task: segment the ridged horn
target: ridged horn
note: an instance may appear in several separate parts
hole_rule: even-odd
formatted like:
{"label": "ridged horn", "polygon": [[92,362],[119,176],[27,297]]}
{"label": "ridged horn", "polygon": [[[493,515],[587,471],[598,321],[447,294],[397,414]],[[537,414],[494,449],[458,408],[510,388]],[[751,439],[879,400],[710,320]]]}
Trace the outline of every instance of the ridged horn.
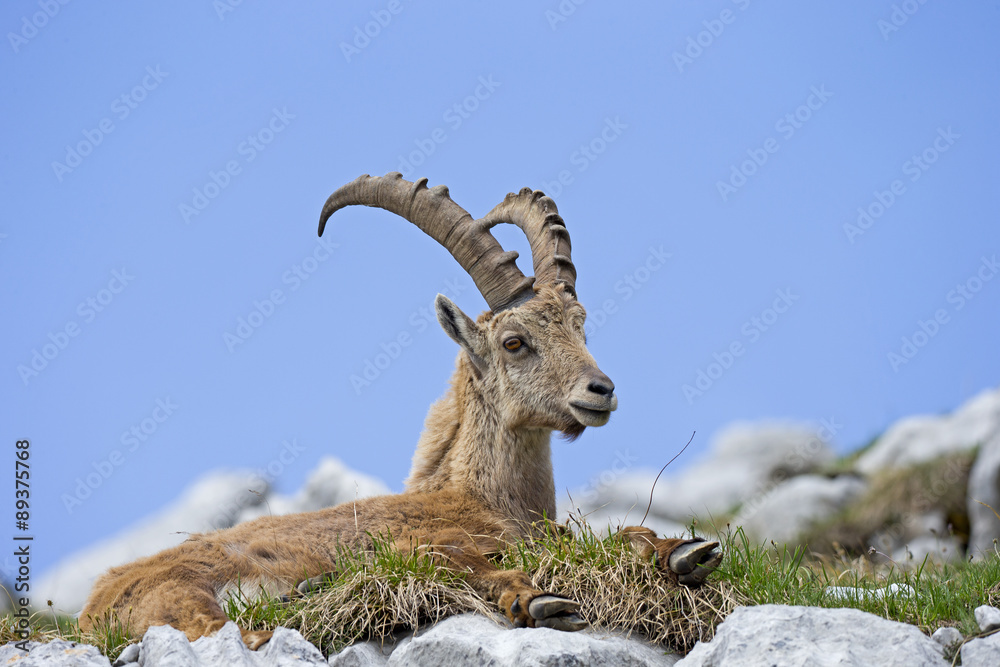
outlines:
{"label": "ridged horn", "polygon": [[540,191],[533,191],[529,188],[523,188],[518,194],[511,193],[482,219],[489,227],[503,223],[515,224],[524,232],[530,244],[533,260],[535,285],[552,285],[562,282],[572,295],[576,296],[575,282],[576,270],[571,258],[571,242],[568,232],[553,200]]}
{"label": "ridged horn", "polygon": [[473,280],[492,311],[496,312],[521,304],[533,296],[532,279],[524,276],[515,263],[518,253],[514,251],[505,252],[489,231],[493,225],[484,220],[473,220],[471,215],[450,198],[448,188],[443,185],[428,189],[426,177],[413,182],[405,181],[399,172],[392,172],[383,177],[362,176],[338,189],[327,200],[320,215],[319,234],[322,235],[328,220],[337,210],[352,205],[363,205],[385,209],[408,220],[437,241],[450,252]]}

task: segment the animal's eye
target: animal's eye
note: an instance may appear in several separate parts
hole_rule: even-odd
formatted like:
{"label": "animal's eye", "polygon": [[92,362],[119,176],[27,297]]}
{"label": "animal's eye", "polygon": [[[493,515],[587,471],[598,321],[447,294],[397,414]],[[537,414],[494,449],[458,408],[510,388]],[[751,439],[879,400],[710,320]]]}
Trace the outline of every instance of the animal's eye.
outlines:
{"label": "animal's eye", "polygon": [[504,347],[508,350],[513,351],[517,350],[523,346],[523,342],[520,338],[514,337],[504,341]]}

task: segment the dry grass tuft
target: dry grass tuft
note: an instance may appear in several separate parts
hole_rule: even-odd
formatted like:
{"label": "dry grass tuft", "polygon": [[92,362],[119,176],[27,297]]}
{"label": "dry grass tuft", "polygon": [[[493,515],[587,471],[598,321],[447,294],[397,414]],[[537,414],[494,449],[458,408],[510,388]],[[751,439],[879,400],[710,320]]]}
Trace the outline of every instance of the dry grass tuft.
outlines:
{"label": "dry grass tuft", "polygon": [[739,604],[747,602],[726,582],[714,577],[697,590],[674,585],[649,562],[641,559],[631,547],[614,538],[599,538],[585,524],[575,538],[547,539],[540,545],[521,545],[505,554],[502,566],[522,568],[533,574],[533,582],[539,588],[571,597],[581,604],[581,614],[593,627],[638,635],[662,647],[684,653],[690,650],[697,641],[709,641],[714,635],[715,629]]}
{"label": "dry grass tuft", "polygon": [[473,611],[488,615],[494,610],[469,588],[462,578],[449,571],[436,568],[427,556],[376,553],[375,557],[352,556],[345,569],[330,584],[296,604],[294,612],[280,624],[298,630],[311,642],[327,651],[334,651],[360,640],[392,641],[395,633],[410,631],[452,615]]}
{"label": "dry grass tuft", "polygon": [[[650,562],[642,560],[630,547],[616,539],[599,538],[586,525],[575,538],[555,534],[539,541],[514,543],[496,559],[498,567],[528,571],[538,588],[570,597],[581,604],[581,613],[594,627],[637,635],[665,648],[686,653],[698,640],[710,641],[716,627],[741,601],[727,582],[712,580],[697,591],[674,586]],[[226,613],[241,625],[253,629],[272,629],[278,625],[295,628],[327,654],[359,640],[392,641],[399,632],[411,632],[452,615],[471,612],[491,617],[501,624],[505,623],[496,606],[481,599],[458,573],[435,566],[427,556],[401,553],[378,540],[374,554],[344,553],[338,561],[343,567],[320,590],[288,605],[272,598],[245,598],[231,604]]]}

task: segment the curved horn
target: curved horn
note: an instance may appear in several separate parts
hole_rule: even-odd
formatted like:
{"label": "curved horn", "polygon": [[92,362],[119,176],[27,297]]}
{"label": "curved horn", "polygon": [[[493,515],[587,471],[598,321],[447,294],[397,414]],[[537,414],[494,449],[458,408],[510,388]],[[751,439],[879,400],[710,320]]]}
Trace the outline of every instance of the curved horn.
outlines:
{"label": "curved horn", "polygon": [[514,263],[519,253],[512,251],[506,253],[489,231],[492,226],[483,220],[474,221],[469,213],[451,199],[447,187],[443,185],[428,189],[426,177],[412,183],[402,179],[401,173],[393,172],[383,177],[362,176],[335,191],[327,200],[320,217],[319,234],[322,235],[328,220],[337,210],[352,205],[363,205],[381,208],[393,212],[408,220],[437,241],[449,251],[471,277],[494,313],[519,304],[533,297],[532,279],[524,276]]}
{"label": "curved horn", "polygon": [[553,200],[540,191],[523,188],[518,194],[511,193],[482,219],[490,228],[501,223],[515,224],[525,233],[531,248],[535,274],[534,278],[537,285],[551,285],[562,282],[571,294],[576,296],[575,284],[576,270],[571,258],[571,242],[568,232]]}

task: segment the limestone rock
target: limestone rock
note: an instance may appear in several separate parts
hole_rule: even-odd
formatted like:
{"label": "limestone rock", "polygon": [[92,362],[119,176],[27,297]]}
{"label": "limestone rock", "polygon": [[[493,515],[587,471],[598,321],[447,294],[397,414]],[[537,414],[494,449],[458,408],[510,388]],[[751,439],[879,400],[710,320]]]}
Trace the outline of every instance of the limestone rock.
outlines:
{"label": "limestone rock", "polygon": [[947,648],[958,644],[962,642],[964,638],[960,631],[953,627],[940,627],[930,636],[933,640],[939,643],[942,647]]}
{"label": "limestone rock", "polygon": [[155,626],[148,629],[144,635],[140,646],[139,667],[196,667],[200,664],[191,644],[183,633],[169,626]]}
{"label": "limestone rock", "polygon": [[327,661],[316,647],[304,638],[299,631],[280,627],[275,630],[271,640],[256,652],[254,656],[258,664],[270,667],[299,667],[327,665]]}
{"label": "limestone rock", "polygon": [[868,476],[882,469],[903,467],[932,460],[943,455],[969,450],[985,442],[1000,432],[1000,389],[990,389],[977,395],[949,416],[917,416],[903,419],[891,426],[872,448],[863,454],[856,463],[856,470]]}
{"label": "limestone rock", "polygon": [[653,488],[653,503],[649,515],[686,525],[692,516],[704,517],[726,513],[750,499],[767,493],[777,484],[790,477],[808,472],[833,458],[832,449],[816,430],[804,426],[775,423],[738,423],[723,430],[715,439],[706,458],[672,475],[667,471],[652,489],[656,471],[649,471],[618,475],[610,483],[589,489],[583,494],[574,494],[574,499],[584,512],[603,507],[608,514],[642,518]]}
{"label": "limestone rock", "polygon": [[916,592],[912,587],[906,584],[894,583],[880,589],[867,589],[859,587],[843,586],[828,586],[823,593],[833,599],[842,599],[852,601],[861,601],[878,600],[888,597],[897,597],[906,598],[915,596]]}
{"label": "limestone rock", "polygon": [[388,494],[390,490],[382,481],[368,475],[350,469],[337,459],[329,456],[323,458],[318,466],[309,476],[304,486],[296,495],[291,497],[274,494],[267,498],[267,503],[246,508],[239,516],[239,522],[250,520],[267,514],[276,515],[313,511],[355,500],[372,496]]}
{"label": "limestone rock", "polygon": [[612,666],[616,667],[667,666],[676,664],[677,658],[636,639],[627,640],[617,636],[602,634],[592,630],[570,633],[547,629],[508,629],[489,619],[472,613],[446,619],[413,638],[407,638],[393,651],[386,664],[391,666],[488,665],[499,667],[532,665],[547,666]]}
{"label": "limestone rock", "polygon": [[236,624],[230,621],[223,626],[215,635],[208,637],[201,637],[189,644],[197,658],[198,664],[207,665],[223,665],[227,667],[257,667],[260,663],[254,659],[254,655],[242,640],[240,631]]}
{"label": "limestone rock", "polygon": [[776,605],[737,608],[718,628],[714,639],[707,643],[699,643],[676,667],[705,667],[723,665],[739,665],[743,667],[770,667],[774,665],[830,665],[847,666],[894,665],[946,666],[942,647],[913,626],[891,621],[854,609],[844,608],[832,609]]}
{"label": "limestone rock", "polygon": [[138,643],[130,645],[123,650],[112,665],[112,667],[123,667],[130,664],[138,662],[140,655],[141,649],[140,645]]}
{"label": "limestone rock", "polygon": [[863,493],[866,487],[866,483],[855,477],[844,475],[832,479],[816,475],[802,475],[786,481],[758,499],[751,499],[743,504],[732,523],[743,527],[750,538],[758,542],[772,540],[779,544],[794,543],[798,537],[815,523],[834,515]]}
{"label": "limestone rock", "polygon": [[20,667],[110,667],[110,661],[98,651],[96,647],[63,640],[56,640],[48,643],[28,642],[29,651],[27,654],[11,643],[0,648],[0,664],[6,665],[11,664]]}
{"label": "limestone rock", "polygon": [[910,568],[920,568],[925,561],[939,563],[961,563],[964,559],[964,551],[962,543],[956,538],[946,535],[931,534],[917,537],[891,553],[891,559],[903,567]]}
{"label": "limestone rock", "polygon": [[990,632],[994,630],[1000,629],[1000,609],[987,605],[983,605],[976,608],[974,613],[978,624],[979,624],[981,632]]}
{"label": "limestone rock", "polygon": [[330,667],[381,667],[386,665],[392,650],[396,646],[389,646],[381,647],[373,642],[363,642],[346,647],[336,654],[331,656],[329,662]]}
{"label": "limestone rock", "polygon": [[997,555],[997,545],[994,541],[1000,542],[1000,519],[997,515],[1000,511],[1000,433],[997,433],[981,447],[970,473],[967,505],[971,528],[968,550],[969,554],[978,559],[987,554]]}
{"label": "limestone rock", "polygon": [[[629,511],[614,507],[598,508],[586,514],[585,519],[590,528],[598,534],[609,534],[615,532],[624,527],[638,524],[642,520],[645,509],[645,505],[641,508],[634,508]],[[661,537],[677,537],[684,536],[687,531],[687,527],[681,523],[653,515],[651,513],[642,524],[653,530]],[[576,511],[566,508],[560,508],[559,517],[566,517],[569,512],[573,512],[574,516],[580,516]]]}
{"label": "limestone rock", "polygon": [[964,644],[960,651],[963,667],[995,667],[1000,664],[1000,632],[986,637],[973,639]]}

